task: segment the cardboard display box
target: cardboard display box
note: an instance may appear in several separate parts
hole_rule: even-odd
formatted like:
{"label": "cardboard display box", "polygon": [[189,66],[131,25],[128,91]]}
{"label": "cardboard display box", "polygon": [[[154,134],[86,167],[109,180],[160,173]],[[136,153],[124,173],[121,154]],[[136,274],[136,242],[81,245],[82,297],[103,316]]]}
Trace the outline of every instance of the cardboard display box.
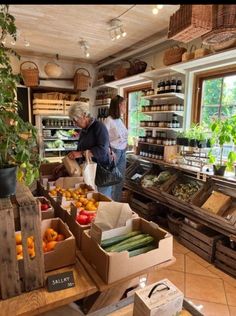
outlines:
{"label": "cardboard display box", "polygon": [[75,239],[66,224],[59,218],[54,218],[56,219],[51,219],[43,220],[41,224],[41,229],[42,239],[47,228],[52,228],[59,233],[63,234],[66,239],[57,243],[54,250],[44,253],[44,257],[45,271],[49,271],[73,264],[75,264],[76,258],[76,250]]}
{"label": "cardboard display box", "polygon": [[40,210],[41,208],[41,204],[48,204],[49,206],[50,207],[46,210],[41,210],[41,218],[42,220],[52,218],[54,218],[54,209],[51,204],[51,203],[46,197],[42,196],[38,197],[35,198],[40,202]]}
{"label": "cardboard display box", "polygon": [[97,272],[103,280],[105,282],[109,284],[126,277],[166,261],[172,259],[173,255],[173,236],[166,231],[162,229],[156,224],[152,222],[149,222],[141,218],[132,218],[127,221],[125,226],[101,232],[101,240],[128,233],[134,230],[138,230],[149,234],[155,238],[157,248],[141,255],[130,257],[128,251],[108,253],[101,248],[97,240],[90,236],[89,230],[83,231],[82,235],[81,252],[85,258]]}
{"label": "cardboard display box", "polygon": [[134,297],[134,303],[133,316],[153,316],[157,315],[164,316],[170,316],[177,315],[182,309],[184,296],[182,292],[172,283],[168,279],[164,279],[136,291]]}

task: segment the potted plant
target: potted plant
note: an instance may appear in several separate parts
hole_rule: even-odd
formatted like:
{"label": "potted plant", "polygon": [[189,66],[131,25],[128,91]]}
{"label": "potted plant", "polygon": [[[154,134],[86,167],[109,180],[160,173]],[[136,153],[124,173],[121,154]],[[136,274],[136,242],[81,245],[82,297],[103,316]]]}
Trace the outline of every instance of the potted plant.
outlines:
{"label": "potted plant", "polygon": [[189,146],[188,139],[186,135],[186,132],[182,131],[178,131],[180,132],[177,132],[177,145],[184,146]]}
{"label": "potted plant", "polygon": [[224,161],[223,156],[224,145],[234,142],[235,144],[236,136],[235,132],[236,126],[236,115],[233,116],[226,119],[217,119],[212,122],[210,126],[212,133],[212,144],[216,144],[219,149],[219,153],[215,152],[214,154],[214,149],[210,150],[208,155],[209,159],[209,162],[213,164],[213,170],[215,175],[219,175],[223,176],[227,167],[228,169],[232,169],[233,165],[236,160],[236,152],[232,151],[229,151],[226,162]]}
{"label": "potted plant", "polygon": [[20,76],[13,73],[9,57],[12,54],[16,54],[12,49],[5,47],[4,40],[7,35],[13,37],[16,41],[16,33],[15,18],[8,13],[9,7],[8,5],[0,5],[0,23],[1,27],[0,40],[0,117],[0,197],[4,197],[9,196],[15,193],[16,183],[16,179],[23,181],[26,185],[30,185],[39,175],[39,168],[41,160],[38,154],[36,145],[37,135],[37,130],[32,124],[23,121],[18,114],[17,110],[21,105],[16,99],[16,91]]}
{"label": "potted plant", "polygon": [[189,146],[192,147],[204,148],[211,147],[209,136],[210,131],[208,127],[204,124],[200,124],[196,123],[198,124],[192,124],[190,129],[186,131],[186,134],[189,140]]}

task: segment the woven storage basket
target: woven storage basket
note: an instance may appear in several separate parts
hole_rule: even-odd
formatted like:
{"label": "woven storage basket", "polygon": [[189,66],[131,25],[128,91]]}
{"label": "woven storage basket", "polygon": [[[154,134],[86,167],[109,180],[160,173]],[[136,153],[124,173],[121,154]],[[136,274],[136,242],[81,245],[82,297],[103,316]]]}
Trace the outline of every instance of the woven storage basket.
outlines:
{"label": "woven storage basket", "polygon": [[212,27],[211,31],[204,35],[202,38],[204,44],[211,44],[209,45],[222,43],[231,39],[235,38],[236,34],[236,6],[227,4],[228,5],[213,5],[212,15],[213,13],[212,22]]}
{"label": "woven storage basket", "polygon": [[90,81],[91,79],[90,74],[88,70],[84,68],[79,68],[75,71],[74,78],[74,89],[77,91],[86,91],[90,85]]}
{"label": "woven storage basket", "polygon": [[131,66],[130,64],[129,75],[133,75],[144,72],[146,70],[147,64],[147,63],[138,59],[136,59],[132,62],[130,62]]}
{"label": "woven storage basket", "polygon": [[[20,72],[22,76],[25,86],[30,87],[34,87],[39,85],[39,70],[37,66],[34,62],[28,61],[24,61],[20,66]],[[29,64],[33,64],[35,68],[31,68],[31,67],[24,69],[23,70],[23,65],[27,63]]]}
{"label": "woven storage basket", "polygon": [[174,39],[185,43],[197,38],[208,32],[212,29],[212,5],[180,5],[180,8],[170,17],[168,34],[168,38]]}
{"label": "woven storage basket", "polygon": [[174,46],[168,49],[164,52],[163,61],[164,65],[168,66],[169,65],[177,63],[182,61],[182,55],[187,51],[186,48],[182,47],[180,47],[177,45]]}
{"label": "woven storage basket", "polygon": [[202,44],[201,47],[195,50],[194,55],[195,60],[197,58],[198,58],[202,57],[211,53],[212,51],[210,49],[203,47],[202,48]]}
{"label": "woven storage basket", "polygon": [[195,45],[192,45],[189,51],[190,52],[186,52],[182,54],[182,61],[186,61],[190,60],[194,58],[194,54],[196,47]]}
{"label": "woven storage basket", "polygon": [[[125,67],[125,65],[124,64],[120,64],[116,69],[115,67],[114,74],[115,80],[118,80],[124,78],[128,76],[129,68],[130,67]],[[129,63],[130,65],[130,62]]]}

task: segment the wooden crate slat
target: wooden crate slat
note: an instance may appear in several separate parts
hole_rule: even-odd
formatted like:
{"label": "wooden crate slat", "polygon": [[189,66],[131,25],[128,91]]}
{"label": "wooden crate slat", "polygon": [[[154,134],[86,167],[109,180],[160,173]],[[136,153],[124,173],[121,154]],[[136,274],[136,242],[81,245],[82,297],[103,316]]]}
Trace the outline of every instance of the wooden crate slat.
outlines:
{"label": "wooden crate slat", "polygon": [[184,238],[180,236],[180,242],[185,246],[191,250],[196,253],[208,262],[212,263],[212,256],[201,249],[190,242]]}
{"label": "wooden crate slat", "polygon": [[186,231],[187,232],[199,239],[208,244],[213,245],[215,240],[217,240],[220,235],[217,232],[215,236],[213,235],[211,236],[207,235],[207,230],[213,234],[213,233],[210,229],[206,228],[205,227],[205,231],[201,231],[193,228],[190,226],[183,223],[182,224],[182,230]]}
{"label": "wooden crate slat", "polygon": [[186,239],[190,242],[192,242],[192,243],[206,252],[210,254],[212,254],[213,251],[212,246],[210,246],[207,244],[203,242],[197,238],[196,238],[193,236],[189,234],[184,231],[181,231],[180,229],[180,236]]}
{"label": "wooden crate slat", "polygon": [[222,242],[223,241],[218,241],[216,245],[216,249],[220,252],[221,252],[230,257],[234,259],[235,259],[235,265],[236,263],[236,251],[230,248],[225,246]]}
{"label": "wooden crate slat", "polygon": [[218,251],[216,251],[215,258],[220,261],[224,263],[230,267],[230,268],[235,269],[235,273],[236,271],[236,260],[235,260],[232,258],[226,255],[225,254]]}
{"label": "wooden crate slat", "polygon": [[7,199],[0,199],[0,249],[1,247],[0,256],[0,285],[1,295],[2,299],[21,294],[21,288],[20,281],[18,264],[16,254],[15,228],[14,225],[14,214],[12,206],[10,199],[6,198]]}
{"label": "wooden crate slat", "polygon": [[231,268],[225,264],[218,260],[215,260],[215,266],[232,275],[235,277],[236,277],[236,270]]}

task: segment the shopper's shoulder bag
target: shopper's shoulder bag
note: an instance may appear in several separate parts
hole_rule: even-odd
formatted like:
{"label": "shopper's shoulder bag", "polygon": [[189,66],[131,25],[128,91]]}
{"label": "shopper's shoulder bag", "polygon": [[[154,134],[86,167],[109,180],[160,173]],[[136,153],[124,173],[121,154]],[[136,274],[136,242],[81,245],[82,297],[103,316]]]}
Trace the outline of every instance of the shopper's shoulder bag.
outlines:
{"label": "shopper's shoulder bag", "polygon": [[99,163],[97,163],[97,168],[95,180],[95,184],[99,187],[111,186],[117,184],[121,182],[123,178],[121,173],[116,165],[114,156],[111,150],[111,154],[110,152],[112,159],[110,165],[106,166],[103,166]]}

